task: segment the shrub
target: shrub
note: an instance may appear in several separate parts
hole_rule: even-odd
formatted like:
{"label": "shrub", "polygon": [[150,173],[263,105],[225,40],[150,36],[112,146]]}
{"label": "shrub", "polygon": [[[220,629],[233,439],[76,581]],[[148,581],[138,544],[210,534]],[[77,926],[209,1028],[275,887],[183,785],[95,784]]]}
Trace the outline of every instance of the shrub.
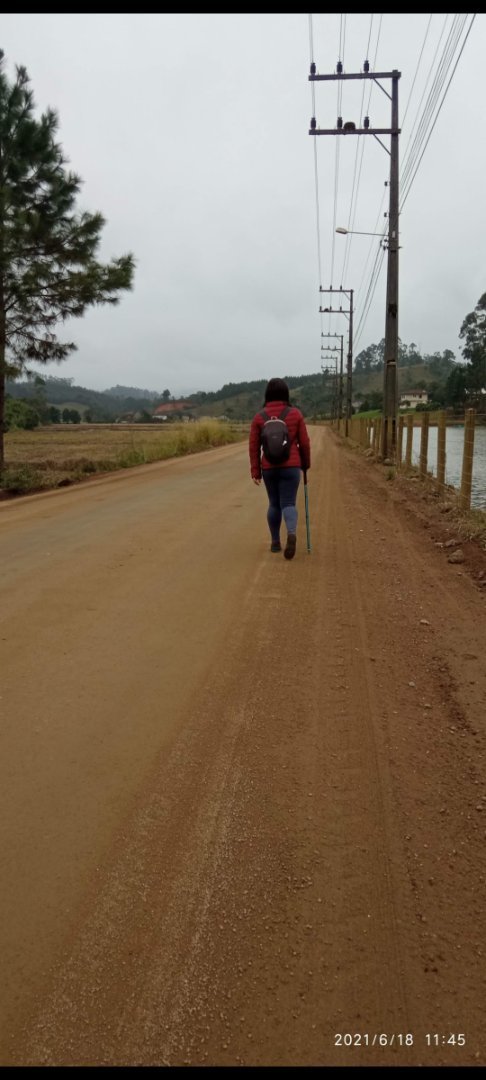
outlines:
{"label": "shrub", "polygon": [[1,475],[1,485],[3,489],[15,494],[23,494],[32,491],[39,490],[43,485],[41,473],[30,466],[21,464],[14,467],[8,467],[4,469]]}

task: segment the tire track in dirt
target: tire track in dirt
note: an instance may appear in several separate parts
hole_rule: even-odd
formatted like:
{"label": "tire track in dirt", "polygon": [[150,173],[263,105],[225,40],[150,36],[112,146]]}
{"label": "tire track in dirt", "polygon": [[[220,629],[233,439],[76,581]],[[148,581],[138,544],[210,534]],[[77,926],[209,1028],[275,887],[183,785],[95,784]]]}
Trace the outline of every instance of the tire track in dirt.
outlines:
{"label": "tire track in dirt", "polygon": [[[349,987],[343,996],[349,1020],[353,1006],[357,1030],[368,1029],[372,1018],[380,1016],[383,1032],[410,1032],[410,1019],[405,990],[405,969],[396,905],[403,902],[397,871],[398,859],[388,823],[393,819],[390,778],[386,751],[377,728],[378,709],[374,684],[374,667],[368,656],[368,637],[362,597],[363,581],[360,564],[352,549],[349,526],[349,507],[344,506],[342,498],[343,476],[339,453],[332,454],[329,528],[333,541],[333,558],[328,561],[334,581],[327,583],[334,601],[327,611],[327,622],[331,629],[332,662],[330,666],[340,703],[341,723],[331,734],[336,745],[335,755],[339,762],[338,777],[340,788],[337,792],[340,826],[350,838],[348,868],[343,867],[344,879],[349,878],[349,892],[355,902],[355,918],[350,943],[368,957],[359,983]],[[367,1016],[362,984],[365,980],[374,988],[375,1000]],[[386,954],[391,979],[383,981],[382,966]]]}
{"label": "tire track in dirt", "polygon": [[[483,1015],[484,975],[479,946],[484,920],[479,889],[484,871],[484,846],[473,816],[460,815],[478,781],[484,725],[473,728],[466,708],[454,698],[448,673],[452,646],[420,624],[426,583],[436,564],[419,547],[399,512],[392,516],[386,495],[368,479],[367,465],[339,451],[330,432],[313,432],[314,465],[310,478],[313,555],[305,554],[305,523],[300,515],[298,556],[292,564],[269,554],[255,537],[255,557],[244,599],[232,616],[232,630],[187,703],[186,720],[168,747],[157,757],[124,818],[102,865],[87,882],[77,921],[45,980],[42,993],[13,1041],[10,1059],[17,1065],[328,1065],[477,1064],[484,1051]],[[414,1033],[414,1047],[335,1046],[338,1033]],[[426,1049],[425,1031],[468,1031],[467,1048]],[[480,625],[480,607],[467,608],[467,591],[456,581],[470,638]],[[395,549],[382,557],[385,524],[394,531]],[[453,733],[450,719],[457,705],[468,722]],[[443,601],[431,596],[428,622],[434,623]]]}

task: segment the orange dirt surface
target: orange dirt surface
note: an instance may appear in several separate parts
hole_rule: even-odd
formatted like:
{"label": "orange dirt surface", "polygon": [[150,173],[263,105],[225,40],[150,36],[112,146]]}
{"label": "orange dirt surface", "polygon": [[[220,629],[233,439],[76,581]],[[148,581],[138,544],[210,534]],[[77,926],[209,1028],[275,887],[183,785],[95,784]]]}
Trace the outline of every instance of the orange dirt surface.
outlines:
{"label": "orange dirt surface", "polygon": [[420,516],[404,493],[359,454],[343,450],[329,429],[313,428],[309,492],[313,554],[307,554],[302,491],[296,558],[290,561],[269,552],[265,491],[252,485],[244,444],[108,476],[79,487],[0,505],[0,733],[0,956],[0,1062],[1,1066],[308,1065],[485,1065],[486,879],[486,595],[478,562],[452,565],[424,502]]}

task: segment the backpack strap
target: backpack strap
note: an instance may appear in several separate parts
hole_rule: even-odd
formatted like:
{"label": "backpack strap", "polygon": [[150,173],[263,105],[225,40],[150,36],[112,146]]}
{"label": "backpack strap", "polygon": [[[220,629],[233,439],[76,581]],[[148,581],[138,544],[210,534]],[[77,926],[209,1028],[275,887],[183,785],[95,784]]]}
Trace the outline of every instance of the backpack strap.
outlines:
{"label": "backpack strap", "polygon": [[[283,421],[291,410],[291,406],[287,406],[282,412],[278,418]],[[271,419],[270,415],[265,411],[267,410],[262,410],[259,415],[263,418],[265,422]]]}

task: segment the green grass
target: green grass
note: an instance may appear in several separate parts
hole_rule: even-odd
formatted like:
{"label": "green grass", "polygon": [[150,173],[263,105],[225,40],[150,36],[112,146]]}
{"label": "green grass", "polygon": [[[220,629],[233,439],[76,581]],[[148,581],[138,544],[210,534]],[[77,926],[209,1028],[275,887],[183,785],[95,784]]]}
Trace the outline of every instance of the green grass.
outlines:
{"label": "green grass", "polygon": [[374,410],[370,410],[362,412],[357,412],[353,414],[353,419],[367,419],[376,417],[382,415],[382,410],[378,409]]}

